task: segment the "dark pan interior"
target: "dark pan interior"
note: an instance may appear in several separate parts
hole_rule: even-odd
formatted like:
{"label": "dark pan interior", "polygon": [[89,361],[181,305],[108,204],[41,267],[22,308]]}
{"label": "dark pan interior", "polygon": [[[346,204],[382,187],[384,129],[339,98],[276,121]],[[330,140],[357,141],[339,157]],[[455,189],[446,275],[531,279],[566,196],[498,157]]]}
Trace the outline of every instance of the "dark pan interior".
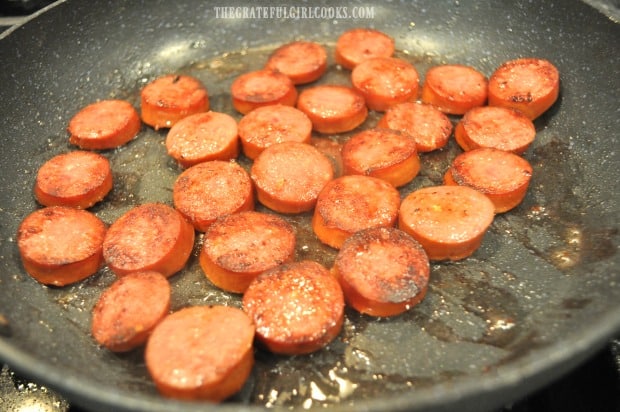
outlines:
{"label": "dark pan interior", "polygon": [[[63,1],[0,39],[0,101],[2,150],[0,154],[0,316],[0,358],[16,370],[59,390],[75,403],[96,410],[156,411],[253,410],[266,406],[330,408],[336,410],[486,410],[516,399],[575,367],[620,331],[620,275],[618,269],[618,150],[619,110],[620,26],[579,1],[480,1],[346,2],[312,3],[305,7],[365,7],[374,14],[370,19],[314,18],[225,19],[216,17],[214,6],[224,6],[224,2],[162,0],[145,2]],[[348,311],[343,334],[326,349],[309,356],[277,357],[258,350],[256,367],[246,387],[233,399],[218,406],[162,400],[148,378],[140,350],[118,356],[98,347],[89,336],[90,311],[102,289],[115,277],[105,269],[83,282],[64,288],[43,287],[30,278],[21,267],[15,241],[16,228],[25,215],[37,207],[31,191],[38,166],[54,155],[71,150],[65,126],[80,107],[101,98],[124,98],[139,106],[138,90],[157,75],[184,71],[201,79],[209,89],[213,110],[233,113],[228,89],[234,76],[260,66],[276,45],[302,38],[320,42],[331,50],[339,33],[354,26],[374,27],[394,36],[400,56],[413,62],[423,76],[429,66],[442,63],[467,63],[488,75],[505,60],[528,55],[550,59],[561,72],[561,96],[551,110],[535,121],[538,138],[526,154],[535,171],[527,198],[517,209],[497,217],[476,255],[461,262],[433,264],[431,285],[425,301],[408,313],[391,319],[374,319]],[[108,223],[130,207],[150,200],[171,203],[171,185],[180,170],[165,154],[164,132],[143,127],[139,137],[123,148],[101,152],[112,160],[116,186],[104,203],[92,210]],[[239,305],[239,297],[219,292],[202,276],[195,252],[185,270],[172,278],[174,308],[215,303]],[[452,142],[444,151],[423,155],[421,175],[402,192],[440,182],[445,168],[460,149]],[[298,256],[331,265],[335,252],[317,243],[308,227],[309,215],[290,217],[299,235]],[[332,63],[325,81],[347,82],[347,74]],[[372,126],[378,116],[370,116],[365,126]]]}

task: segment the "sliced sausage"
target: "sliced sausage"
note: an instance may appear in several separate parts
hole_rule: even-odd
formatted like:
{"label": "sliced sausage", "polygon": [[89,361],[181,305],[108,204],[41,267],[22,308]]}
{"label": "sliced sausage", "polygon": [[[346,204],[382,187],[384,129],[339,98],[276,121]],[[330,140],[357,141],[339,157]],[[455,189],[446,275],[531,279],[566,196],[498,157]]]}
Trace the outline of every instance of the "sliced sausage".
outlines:
{"label": "sliced sausage", "polygon": [[495,207],[495,213],[501,213],[512,209],[522,202],[526,194],[532,176],[533,170],[529,162],[522,157],[513,153],[490,148],[479,148],[459,154],[453,161],[444,178],[444,184],[462,185],[471,187],[485,194],[493,203]]}
{"label": "sliced sausage", "polygon": [[436,261],[443,260],[460,260],[472,255],[480,246],[484,236],[494,217],[494,205],[483,193],[466,186],[433,186],[416,190],[403,199],[399,212],[399,228],[408,233],[422,245],[430,260]]}
{"label": "sliced sausage", "polygon": [[262,151],[271,145],[279,142],[292,141],[306,143],[311,142],[312,123],[306,114],[294,107],[278,104],[275,105],[263,106],[251,111],[240,120],[238,126],[238,131],[242,146],[245,156],[251,159],[255,159]]}
{"label": "sliced sausage", "polygon": [[470,150],[481,147],[488,147],[512,152],[518,154],[523,154],[535,139],[536,131],[535,126],[531,120],[521,113],[509,108],[488,106],[474,108],[467,112],[457,124],[454,131],[455,140],[463,150]]}
{"label": "sliced sausage", "polygon": [[95,340],[101,345],[114,352],[126,352],[145,344],[154,327],[168,314],[170,308],[171,290],[168,280],[159,272],[146,271],[131,273],[118,279],[103,291],[94,307],[91,325],[91,332]]}
{"label": "sliced sausage", "polygon": [[353,87],[362,94],[369,109],[382,112],[387,110],[391,106],[400,103],[416,100],[418,95],[419,81],[419,74],[413,65],[404,60],[392,57],[380,57],[363,61],[352,70],[351,79]]}
{"label": "sliced sausage", "polygon": [[97,153],[86,151],[74,151],[55,156],[44,163],[38,170],[34,187],[34,194],[38,202],[46,206],[65,206],[86,209],[101,201],[111,190],[113,186],[113,177],[109,159]]}
{"label": "sliced sausage", "polygon": [[352,69],[360,63],[371,58],[378,57],[388,57],[392,56],[395,50],[394,40],[388,35],[377,30],[362,28],[356,28],[347,31],[340,35],[337,41],[335,51],[335,62],[347,69]]}
{"label": "sliced sausage", "polygon": [[266,64],[265,68],[270,70],[277,71],[289,77],[294,84],[303,84],[312,82],[317,80],[326,72],[327,66],[327,54],[325,48],[316,42],[304,41],[296,41],[284,45],[275,50],[270,56]]}
{"label": "sliced sausage", "polygon": [[77,282],[86,278],[97,272],[103,263],[102,246],[106,232],[106,226],[100,219],[90,212],[79,209],[61,206],[52,206],[36,210],[27,216],[19,226],[17,234],[17,243],[23,265],[27,273],[39,282],[47,285],[62,286]]}
{"label": "sliced sausage", "polygon": [[200,255],[200,265],[207,278],[218,287],[224,290],[235,293],[243,293],[247,288],[250,282],[261,273],[278,265],[292,261],[295,256],[296,237],[293,227],[283,219],[275,215],[251,211],[246,211],[224,216],[218,219],[210,226],[203,239],[203,244]]}
{"label": "sliced sausage", "polygon": [[299,213],[311,210],[315,205],[319,193],[328,182],[334,178],[332,164],[329,159],[313,146],[305,143],[293,142],[283,142],[272,145],[263,151],[255,160],[251,169],[251,177],[256,189],[257,200],[265,206],[280,213]]}
{"label": "sliced sausage", "polygon": [[537,58],[521,58],[507,61],[496,69],[489,78],[488,93],[488,104],[492,106],[508,107],[520,111],[531,120],[535,119],[550,108],[558,100],[560,89],[560,77],[558,69],[548,60]]}
{"label": "sliced sausage", "polygon": [[415,102],[405,102],[391,106],[377,123],[377,127],[387,128],[399,131],[405,133],[410,136],[415,140],[418,152],[428,152],[445,147],[453,130],[453,126],[448,116],[434,106]]}
{"label": "sliced sausage", "polygon": [[254,209],[254,203],[253,185],[249,175],[239,164],[234,162],[215,160],[192,166],[179,175],[173,186],[173,202],[176,209],[191,222],[195,229],[204,233],[210,225],[219,217],[227,214]]}
{"label": "sliced sausage", "polygon": [[359,175],[348,175],[333,180],[326,185],[319,195],[312,219],[312,229],[320,241],[334,248],[339,249],[347,238],[357,231],[373,227],[387,227],[394,226],[397,220],[400,203],[400,195],[396,188],[385,181],[374,177]]}
{"label": "sliced sausage", "polygon": [[320,85],[305,89],[300,94],[296,107],[308,116],[312,123],[314,130],[320,133],[330,134],[346,132],[354,129],[360,125],[366,120],[368,113],[364,98],[360,93],[349,87],[337,85]]}
{"label": "sliced sausage", "polygon": [[394,130],[377,128],[362,131],[356,134],[344,143],[342,150],[343,167],[345,175],[355,174],[376,177],[384,180],[396,187],[404,185],[412,180],[418,173],[420,169],[420,162],[416,147],[416,142],[408,136]]}
{"label": "sliced sausage", "polygon": [[472,67],[463,65],[454,64],[452,65],[442,65],[431,67],[426,73],[422,88],[421,97],[422,102],[433,105],[445,113],[456,115],[462,115],[472,108],[484,105],[487,100],[487,87],[488,83],[485,75]]}
{"label": "sliced sausage", "polygon": [[357,311],[373,316],[387,317],[397,315],[410,309],[421,301],[426,294],[430,272],[429,260],[422,246],[410,236],[399,229],[382,227],[363,230],[354,234],[345,241],[336,258],[332,271],[341,284],[347,303]]}
{"label": "sliced sausage", "polygon": [[109,268],[118,276],[122,276],[132,272],[149,270],[158,272],[167,277],[173,275],[184,267],[192,251],[195,236],[193,227],[183,216],[170,206],[159,203],[147,203],[142,205],[132,208],[112,223],[106,234],[103,245],[104,258]]}
{"label": "sliced sausage", "polygon": [[145,363],[158,391],[166,397],[188,400],[206,400],[214,402],[221,402],[239,391],[247,381],[254,363],[253,343],[255,328],[250,317],[240,309],[223,306],[196,306],[184,308],[167,316],[157,325],[147,342],[145,353]]}
{"label": "sliced sausage", "polygon": [[241,75],[234,80],[231,86],[231,91],[233,107],[242,114],[246,114],[259,107],[276,104],[281,104],[294,107],[298,94],[294,84],[286,75],[272,70],[264,69],[257,71],[249,72]]}
{"label": "sliced sausage", "polygon": [[132,140],[139,133],[141,126],[140,118],[137,111],[129,102],[122,100],[103,100],[86,106],[72,117],[68,126],[69,142],[83,149],[92,150],[101,150],[115,148],[125,144]]}
{"label": "sliced sausage", "polygon": [[236,120],[228,114],[211,111],[190,115],[180,120],[170,128],[165,141],[168,154],[178,162],[182,167],[186,168],[201,162],[212,160],[229,160],[237,157],[239,153],[239,141]]}
{"label": "sliced sausage", "polygon": [[275,267],[258,276],[249,286],[243,296],[243,308],[255,323],[257,340],[273,353],[289,355],[306,354],[320,350],[334,340],[341,331],[344,320],[344,298],[342,290],[338,282],[325,267],[316,262],[305,260]]}
{"label": "sliced sausage", "polygon": [[210,106],[208,92],[204,85],[197,79],[187,75],[170,74],[159,77],[148,84],[141,90],[141,117],[143,122],[157,130],[161,128],[169,128],[183,118],[192,114],[208,111]]}

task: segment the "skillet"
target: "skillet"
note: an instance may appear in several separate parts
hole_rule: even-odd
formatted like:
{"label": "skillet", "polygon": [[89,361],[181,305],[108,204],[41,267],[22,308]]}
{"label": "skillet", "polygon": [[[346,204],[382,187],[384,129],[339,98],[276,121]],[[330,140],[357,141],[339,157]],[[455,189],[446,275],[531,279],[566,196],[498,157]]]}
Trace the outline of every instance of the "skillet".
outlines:
{"label": "skillet", "polygon": [[[335,410],[490,410],[519,398],[577,366],[620,332],[620,275],[618,269],[618,152],[620,55],[620,27],[582,2],[428,1],[377,3],[332,2],[312,5],[366,7],[372,18],[258,19],[217,19],[214,7],[222,4],[190,0],[162,2],[60,2],[0,39],[1,135],[0,212],[0,358],[15,370],[60,391],[76,404],[91,410],[157,411],[256,410],[264,407],[329,408]],[[70,117],[83,106],[100,98],[124,98],[138,106],[138,89],[161,73],[184,72],[198,76],[209,88],[213,109],[233,113],[227,89],[236,74],[259,67],[274,46],[300,37],[332,46],[340,32],[355,26],[373,27],[394,36],[400,55],[414,63],[422,75],[429,66],[442,63],[470,64],[488,75],[503,61],[524,55],[550,59],[560,70],[562,83],[559,101],[536,122],[537,139],[526,155],[535,169],[527,199],[515,210],[497,217],[478,252],[463,262],[434,264],[428,297],[411,312],[392,319],[372,319],[349,311],[342,335],[325,350],[309,356],[277,357],[258,350],[255,370],[241,393],[221,405],[169,401],[158,396],[146,373],[141,350],[118,356],[96,346],[88,334],[91,308],[104,287],[114,278],[105,268],[87,280],[65,288],[41,287],[21,267],[15,241],[16,228],[25,215],[37,207],[31,191],[37,168],[51,156],[71,150],[65,129]],[[115,167],[115,187],[105,203],[92,210],[108,224],[130,207],[146,201],[171,202],[170,185],[180,170],[165,156],[164,134],[144,127],[138,138],[123,148],[105,152]],[[218,292],[203,278],[194,253],[185,271],[172,278],[174,310],[190,304],[238,304],[238,297]],[[422,156],[422,173],[404,192],[439,182],[447,164],[459,150],[453,142],[446,150]],[[329,266],[335,252],[316,243],[308,229],[308,216],[290,217],[300,236],[298,257],[315,259]],[[331,63],[327,80],[344,82],[347,76]]]}

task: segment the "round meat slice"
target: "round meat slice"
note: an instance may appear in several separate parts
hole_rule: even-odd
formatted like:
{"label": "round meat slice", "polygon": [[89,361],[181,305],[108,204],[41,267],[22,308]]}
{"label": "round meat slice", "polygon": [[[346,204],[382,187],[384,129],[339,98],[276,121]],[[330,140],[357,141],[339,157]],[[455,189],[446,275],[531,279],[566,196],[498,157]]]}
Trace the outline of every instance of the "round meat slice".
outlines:
{"label": "round meat slice", "polygon": [[235,109],[242,114],[246,114],[259,107],[276,104],[281,104],[289,106],[294,106],[298,95],[296,88],[291,79],[284,74],[272,70],[264,69],[243,74],[236,78],[231,85],[232,102]]}
{"label": "round meat slice", "polygon": [[284,45],[275,50],[271,55],[268,60],[265,68],[283,73],[291,79],[294,84],[303,84],[312,82],[317,80],[324,74],[327,69],[327,54],[324,47],[317,43],[308,41],[296,41]]}
{"label": "round meat slice", "polygon": [[320,133],[329,134],[341,133],[350,131],[361,125],[366,119],[368,114],[368,110],[363,96],[353,88],[339,85],[319,85],[302,90],[297,103],[297,108],[306,114],[311,121],[314,130]]}
{"label": "round meat slice", "polygon": [[278,354],[293,355],[305,354],[317,351],[329,344],[341,331],[344,320],[344,298],[342,290],[338,282],[325,267],[316,262],[305,260],[278,266],[259,275],[249,286],[243,296],[243,308],[253,320],[256,326],[256,338],[270,351]]}
{"label": "round meat slice", "polygon": [[147,342],[145,353],[146,365],[158,391],[166,397],[187,400],[206,400],[219,403],[240,391],[250,375],[254,361],[253,344],[255,328],[249,316],[240,309],[223,306],[194,306],[181,309],[164,318],[156,327]]}
{"label": "round meat slice", "polygon": [[106,232],[106,226],[96,215],[84,210],[61,206],[51,206],[34,211],[25,218],[19,226],[17,234],[17,243],[24,268],[34,279],[46,285],[63,286],[77,282],[86,278],[97,272],[104,262],[102,250],[102,246]]}
{"label": "round meat slice", "polygon": [[388,57],[392,56],[395,50],[394,40],[386,34],[377,30],[364,28],[356,28],[347,31],[340,35],[337,41],[335,51],[335,62],[347,69],[352,69],[362,62],[371,58],[380,57]]}
{"label": "round meat slice", "polygon": [[148,203],[132,208],[116,220],[108,229],[103,245],[103,255],[108,266],[117,276],[122,276],[132,272],[149,270],[158,272],[167,277],[181,270],[185,265],[192,251],[195,235],[193,226],[178,212],[170,206],[159,203]]}
{"label": "round meat slice", "polygon": [[203,244],[200,255],[200,265],[207,278],[218,287],[224,290],[235,293],[241,293],[245,291],[251,281],[261,273],[281,264],[292,261],[295,256],[296,237],[293,227],[283,219],[275,215],[251,211],[247,211],[223,216],[215,221],[204,235]]}
{"label": "round meat slice", "polygon": [[429,259],[421,245],[406,233],[395,228],[371,228],[356,233],[345,241],[337,256],[332,270],[342,287],[347,303],[359,312],[374,316],[394,316],[409,310],[423,299],[427,290],[430,271]]}

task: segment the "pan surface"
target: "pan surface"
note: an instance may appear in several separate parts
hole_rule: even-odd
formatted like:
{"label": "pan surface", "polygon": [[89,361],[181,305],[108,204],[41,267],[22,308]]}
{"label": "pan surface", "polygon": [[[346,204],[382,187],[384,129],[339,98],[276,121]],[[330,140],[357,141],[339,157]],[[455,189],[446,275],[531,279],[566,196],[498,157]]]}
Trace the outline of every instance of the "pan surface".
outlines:
{"label": "pan surface", "polygon": [[[620,108],[618,104],[620,69],[620,26],[581,2],[517,1],[305,2],[306,18],[296,18],[277,9],[260,11],[275,14],[260,19],[246,2],[222,15],[229,2],[161,1],[140,2],[68,1],[59,3],[0,39],[0,113],[2,120],[0,161],[0,358],[16,370],[59,390],[74,402],[93,410],[157,411],[254,410],[267,407],[328,408],[335,410],[486,410],[511,402],[575,367],[620,331],[620,281],[618,249],[618,191]],[[471,65],[488,75],[503,61],[528,55],[550,59],[561,72],[561,94],[557,103],[535,122],[538,137],[525,155],[535,168],[527,199],[517,209],[497,217],[476,255],[461,262],[433,264],[429,292],[424,301],[407,314],[390,319],[373,319],[348,311],[343,333],[327,349],[308,356],[278,357],[258,350],[255,370],[241,393],[221,405],[177,402],[160,398],[147,375],[141,350],[118,356],[98,347],[89,336],[90,312],[100,293],[115,277],[106,269],[78,284],[62,288],[42,287],[27,275],[21,265],[15,241],[18,223],[37,206],[31,191],[38,167],[53,155],[75,149],[68,144],[67,123],[76,110],[98,99],[123,98],[138,106],[140,88],[160,74],[183,72],[199,77],[209,90],[213,110],[234,114],[227,89],[238,74],[260,67],[276,45],[303,38],[320,42],[332,51],[336,37],[346,29],[359,26],[376,28],[393,36],[400,56],[414,63],[422,77],[430,66],[447,62]],[[165,132],[144,127],[136,139],[120,149],[101,152],[113,162],[115,189],[95,211],[107,224],[131,207],[150,200],[171,203],[171,185],[180,170],[164,151]],[[220,292],[203,277],[195,252],[185,270],[171,278],[174,310],[188,305],[225,304],[239,306],[239,297]],[[448,163],[460,150],[453,141],[444,151],[423,155],[421,174],[402,193],[440,182]],[[335,252],[317,243],[308,227],[309,215],[289,217],[299,233],[298,258],[316,259],[329,267]],[[333,57],[325,81],[347,83],[347,73],[334,65]],[[364,127],[371,127],[378,118],[371,115]]]}

